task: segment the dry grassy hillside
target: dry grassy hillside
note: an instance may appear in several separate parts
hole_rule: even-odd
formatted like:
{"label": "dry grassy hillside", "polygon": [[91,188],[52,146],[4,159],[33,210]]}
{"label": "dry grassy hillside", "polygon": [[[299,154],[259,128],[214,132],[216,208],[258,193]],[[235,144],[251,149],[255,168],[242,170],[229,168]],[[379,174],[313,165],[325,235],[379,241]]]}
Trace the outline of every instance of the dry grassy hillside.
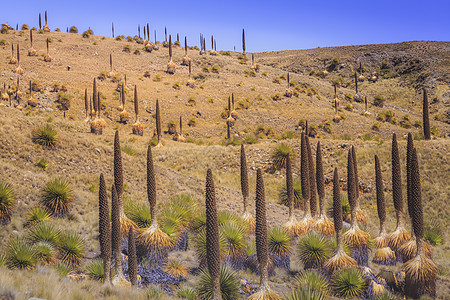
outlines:
{"label": "dry grassy hillside", "polygon": [[[29,210],[37,205],[41,189],[50,179],[62,176],[69,179],[75,195],[74,206],[68,218],[53,220],[57,225],[81,234],[89,244],[85,262],[99,254],[98,236],[98,188],[99,174],[104,173],[108,187],[113,181],[113,143],[115,130],[120,131],[124,169],[125,200],[147,204],[145,168],[146,148],[153,137],[155,126],[154,112],[156,99],[159,99],[164,131],[168,123],[183,118],[183,129],[188,138],[186,143],[174,142],[169,134],[163,135],[164,148],[154,149],[159,209],[179,193],[189,193],[204,205],[205,169],[211,168],[214,175],[219,210],[228,210],[239,215],[242,211],[239,175],[239,143],[245,140],[250,176],[250,196],[254,207],[256,168],[264,169],[269,226],[282,225],[288,218],[288,210],[278,203],[279,191],[285,181],[284,170],[272,171],[272,151],[280,142],[286,143],[294,149],[294,176],[299,177],[299,120],[306,119],[309,125],[317,125],[318,136],[311,141],[315,153],[317,140],[321,141],[324,157],[327,203],[331,203],[332,169],[337,166],[345,179],[347,151],[352,144],[357,147],[362,207],[370,216],[368,230],[374,237],[378,232],[375,192],[374,153],[380,157],[386,192],[388,232],[394,228],[395,220],[391,188],[391,139],[393,131],[398,134],[402,172],[405,177],[406,133],[412,132],[418,152],[426,223],[438,218],[445,229],[450,223],[450,145],[449,141],[450,125],[445,122],[449,117],[449,42],[414,42],[401,44],[356,46],[256,54],[256,63],[260,65],[259,73],[251,73],[251,61],[241,61],[236,53],[222,53],[217,56],[199,55],[199,50],[189,49],[187,55],[191,58],[195,88],[186,87],[188,68],[179,65],[184,55],[184,47],[174,47],[174,60],[177,64],[175,76],[167,74],[168,50],[160,45],[160,50],[146,53],[141,44],[97,36],[83,37],[79,34],[53,32],[41,34],[34,32],[33,45],[38,52],[36,57],[26,55],[29,46],[29,31],[11,31],[0,35],[7,45],[0,47],[0,85],[16,85],[18,75],[13,72],[17,65],[10,65],[11,44],[20,46],[20,64],[24,71],[19,77],[24,100],[1,101],[0,114],[0,180],[12,183],[17,203],[11,222],[0,231],[0,239],[7,242],[12,236],[25,232],[23,221]],[[138,87],[141,121],[145,127],[143,136],[132,135],[131,124],[119,124],[119,95],[111,78],[97,81],[104,108],[103,115],[107,124],[101,136],[91,134],[89,126],[85,121],[84,89],[92,96],[92,81],[104,71],[109,72],[109,55],[113,56],[113,72],[127,78],[127,111],[133,112],[133,85]],[[376,95],[385,99],[385,107],[369,106],[370,116],[363,116],[364,104],[353,102],[354,86],[350,69],[361,61],[372,72],[386,60],[391,61],[400,56],[404,58],[395,68],[396,76],[381,78],[375,83],[361,82],[358,89],[372,101]],[[419,78],[430,90],[430,117],[434,135],[431,141],[423,140],[422,129],[413,127],[416,121],[422,122],[422,96],[408,80]],[[444,299],[450,293],[448,240],[444,236],[442,245],[435,249],[434,260],[442,267],[438,281],[438,297]],[[46,124],[55,128],[60,139],[57,148],[49,150],[33,143],[30,131]],[[72,290],[62,281],[61,286],[69,291],[74,298],[86,290],[94,297],[120,298],[121,293],[100,288],[92,283],[77,283]],[[232,129],[233,138],[231,145],[225,146],[226,124],[222,115],[232,92],[235,96],[239,117]],[[54,83],[67,85],[67,94],[71,104],[65,119],[56,102],[58,93],[51,90]],[[288,272],[281,272],[272,281],[274,289],[286,294],[294,284]],[[342,120],[337,124],[332,121],[335,114],[332,104],[334,97],[332,82],[341,77],[344,84],[338,88]],[[28,98],[25,94],[29,81],[35,81],[44,88],[33,96],[40,100],[37,108],[24,107]],[[21,300],[25,295],[22,285],[1,278],[0,295],[12,290]],[[335,56],[346,65],[322,78],[316,74],[324,70]],[[188,266],[197,267],[192,249],[189,253],[174,253]],[[298,96],[286,97],[286,70],[290,70],[291,88],[298,92]],[[60,296],[35,288],[33,296],[52,299]],[[44,62],[46,37],[51,39],[49,53],[53,61]],[[418,66],[405,78],[399,70],[409,64]],[[379,53],[365,60],[358,57],[365,49]],[[37,167],[36,162],[45,157],[48,162],[47,170]],[[257,283],[258,276],[241,271],[240,275]],[[376,119],[381,114],[390,115],[391,122]],[[294,271],[301,269],[298,259],[293,259]],[[191,118],[197,121],[195,126],[186,125]],[[125,46],[131,47],[131,53],[123,52]],[[40,274],[45,278],[53,278],[53,274]],[[322,126],[330,122],[328,133]],[[6,243],[0,243],[0,252],[6,247]],[[188,280],[196,281],[195,276],[189,275]],[[132,54],[139,47],[140,55]],[[279,93],[281,100],[272,100]],[[144,77],[146,71],[150,72],[150,78]],[[345,110],[352,104],[353,111]],[[15,107],[19,103],[22,109]]]}

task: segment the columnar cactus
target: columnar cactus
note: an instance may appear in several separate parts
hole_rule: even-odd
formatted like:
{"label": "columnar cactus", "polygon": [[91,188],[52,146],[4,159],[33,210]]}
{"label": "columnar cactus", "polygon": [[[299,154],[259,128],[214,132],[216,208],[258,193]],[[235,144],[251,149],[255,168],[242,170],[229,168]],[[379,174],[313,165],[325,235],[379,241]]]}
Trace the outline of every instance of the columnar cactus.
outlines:
{"label": "columnar cactus", "polygon": [[327,272],[331,275],[335,272],[342,269],[346,268],[357,267],[357,261],[350,257],[344,252],[343,245],[342,228],[343,220],[341,200],[339,181],[338,169],[336,167],[334,171],[333,184],[333,211],[334,227],[336,234],[336,242],[337,246],[335,255],[325,262],[324,267]]}
{"label": "columnar cactus", "polygon": [[220,256],[221,258],[219,242],[219,227],[217,213],[214,182],[211,169],[208,169],[206,179],[205,206],[206,204],[206,243],[207,261],[207,265],[211,280],[211,299],[213,300],[222,299],[219,280],[220,278]]}
{"label": "columnar cactus", "polygon": [[99,237],[100,245],[101,257],[103,261],[104,273],[104,283],[111,283],[110,273],[111,267],[111,227],[109,207],[108,203],[106,187],[103,172],[100,176],[99,191]]}
{"label": "columnar cactus", "polygon": [[431,138],[430,125],[429,116],[428,103],[428,99],[427,92],[425,88],[423,88],[423,125],[424,135],[426,140],[430,140]]}
{"label": "columnar cactus", "polygon": [[265,198],[265,189],[261,169],[257,169],[256,190],[256,227],[255,231],[256,241],[256,249],[259,268],[260,276],[260,285],[257,292],[253,294],[248,298],[249,300],[264,299],[270,299],[277,300],[282,298],[274,292],[269,286],[268,271],[268,263],[269,261],[267,227]]}

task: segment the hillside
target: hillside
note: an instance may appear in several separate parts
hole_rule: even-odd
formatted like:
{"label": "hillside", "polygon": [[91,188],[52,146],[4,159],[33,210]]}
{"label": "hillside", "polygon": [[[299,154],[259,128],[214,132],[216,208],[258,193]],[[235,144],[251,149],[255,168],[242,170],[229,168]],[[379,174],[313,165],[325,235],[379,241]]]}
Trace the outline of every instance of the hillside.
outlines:
{"label": "hillside", "polygon": [[[450,164],[449,86],[450,42],[412,42],[396,44],[353,46],[260,53],[255,54],[260,71],[252,73],[250,53],[247,61],[239,58],[240,54],[221,52],[216,56],[200,55],[197,49],[189,49],[195,88],[187,87],[188,67],[180,66],[185,48],[175,46],[173,61],[177,64],[174,76],[167,73],[168,49],[160,46],[158,51],[145,52],[142,44],[98,36],[83,37],[79,34],[53,32],[33,35],[33,46],[39,54],[35,57],[25,55],[30,46],[29,31],[11,31],[0,36],[6,45],[0,47],[0,84],[8,87],[17,84],[16,65],[9,64],[12,44],[20,46],[20,65],[25,72],[20,76],[20,88],[24,95],[22,100],[1,101],[0,114],[0,180],[12,183],[17,203],[11,222],[0,233],[2,241],[27,232],[23,222],[30,209],[37,206],[42,188],[51,178],[62,177],[69,179],[75,195],[73,208],[68,218],[55,218],[53,222],[64,229],[76,231],[87,241],[88,249],[83,265],[99,255],[98,236],[98,196],[99,174],[104,173],[108,188],[113,182],[113,150],[114,132],[118,130],[121,138],[126,202],[147,204],[145,163],[147,146],[152,140],[155,129],[155,102],[160,101],[163,131],[171,120],[177,124],[181,115],[187,143],[174,142],[170,134],[164,133],[162,140],[164,147],[153,149],[156,172],[158,208],[162,210],[179,193],[189,193],[204,206],[205,170],[211,167],[215,179],[218,209],[241,215],[242,209],[239,175],[239,144],[247,140],[246,148],[249,173],[251,207],[254,208],[256,168],[264,169],[269,227],[284,224],[288,217],[288,210],[279,203],[279,191],[285,181],[284,170],[272,170],[272,152],[278,144],[285,143],[292,147],[294,154],[294,176],[299,177],[300,156],[299,135],[301,131],[300,120],[307,120],[319,134],[310,141],[315,154],[317,140],[321,142],[324,158],[327,207],[332,201],[332,169],[339,167],[341,178],[346,178],[347,151],[353,144],[357,150],[362,208],[370,215],[368,230],[374,238],[378,232],[375,192],[374,153],[380,157],[386,192],[388,232],[395,227],[395,214],[392,202],[391,175],[391,138],[394,131],[399,138],[402,173],[405,178],[406,134],[412,132],[418,152],[426,223],[437,218],[445,229],[449,224]],[[133,122],[126,124],[119,123],[119,102],[118,83],[108,78],[96,82],[102,96],[103,114],[106,124],[102,135],[94,135],[85,121],[84,89],[92,96],[92,81],[103,72],[109,72],[110,53],[113,59],[113,73],[126,77],[126,110],[131,113]],[[381,74],[380,66],[387,61],[390,67],[374,84],[365,80],[359,83],[359,91],[368,96],[370,116],[364,115],[364,104],[353,101],[354,90],[353,71],[361,62],[369,73],[376,71]],[[444,244],[435,249],[434,260],[442,267],[438,281],[438,298],[444,299],[450,290],[448,275],[450,270],[448,243],[444,235]],[[58,146],[50,150],[32,143],[31,131],[46,124],[55,128],[60,138]],[[429,90],[431,124],[433,128],[433,139],[425,142],[420,126],[422,119],[422,84]],[[239,117],[232,129],[233,141],[226,147],[226,124],[223,114],[233,92]],[[144,125],[144,136],[132,135],[134,119],[132,98],[135,84],[138,88],[141,121]],[[294,283],[289,272],[282,271],[272,279],[273,288],[282,294],[289,292]],[[37,108],[26,107],[26,90],[30,80],[43,87],[33,95],[40,102]],[[193,249],[186,253],[177,252],[169,254],[191,268],[198,266]],[[333,107],[334,91],[332,84],[336,79],[342,82],[336,93],[340,101],[340,123],[334,123],[335,112]],[[70,107],[64,118],[57,102],[58,95],[70,98]],[[291,97],[284,96],[287,86],[286,71],[290,71],[291,88],[298,93]],[[49,50],[52,62],[44,62],[46,38],[51,39]],[[22,299],[24,287],[17,283],[10,289]],[[239,275],[257,283],[259,276],[242,271]],[[385,100],[384,108],[371,105],[377,95]],[[57,297],[34,288],[34,297]],[[47,170],[37,167],[36,162],[45,157],[48,162]],[[293,272],[301,271],[301,262],[293,257]],[[332,70],[328,67],[336,57],[343,66]],[[67,92],[52,91],[55,84],[67,86]],[[92,284],[92,295],[104,294],[97,286]],[[197,276],[189,274],[189,285],[198,282]],[[186,124],[192,119],[196,120],[194,127]],[[125,46],[130,46],[130,54],[123,51]],[[0,252],[6,249],[6,243],[1,243]],[[328,69],[326,77],[318,73]],[[139,56],[134,53],[136,49],[141,49]],[[0,293],[9,290],[1,286]],[[147,70],[150,78],[143,76]]]}

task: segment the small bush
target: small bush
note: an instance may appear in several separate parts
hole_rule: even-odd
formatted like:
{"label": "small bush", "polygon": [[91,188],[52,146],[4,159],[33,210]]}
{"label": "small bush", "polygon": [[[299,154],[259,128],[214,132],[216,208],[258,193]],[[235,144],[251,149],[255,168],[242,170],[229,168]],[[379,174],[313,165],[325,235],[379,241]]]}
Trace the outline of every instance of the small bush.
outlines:
{"label": "small bush", "polygon": [[371,127],[371,129],[375,131],[379,131],[381,127],[382,126],[378,123],[374,123]]}
{"label": "small bush", "polygon": [[43,126],[43,127],[36,129],[32,131],[32,141],[35,143],[48,148],[54,148],[56,147],[59,140],[58,134],[57,133],[51,126],[47,125]]}
{"label": "small bush", "polygon": [[283,143],[280,143],[274,150],[273,155],[272,153],[273,169],[278,170],[285,167],[286,165],[286,161],[288,153],[293,160],[293,152],[292,148],[288,145]]}
{"label": "small bush", "polygon": [[378,107],[383,107],[385,102],[384,98],[382,96],[378,95],[374,97],[374,105]]}
{"label": "small bush", "polygon": [[73,191],[69,183],[66,179],[62,178],[57,178],[48,182],[44,188],[42,193],[40,202],[52,215],[59,216],[63,216],[67,214],[72,204],[73,198]]}
{"label": "small bush", "polygon": [[34,269],[37,263],[37,257],[35,252],[32,246],[28,245],[23,239],[18,238],[14,238],[7,244],[7,253],[6,257],[7,263],[8,268],[13,269],[18,269],[29,270]]}
{"label": "small bush", "polygon": [[256,135],[252,134],[248,134],[244,136],[244,140],[246,144],[256,144],[258,141],[258,137]]}
{"label": "small bush", "polygon": [[10,222],[14,207],[16,205],[14,193],[11,185],[2,181],[0,181],[0,224],[5,225],[9,223]]}
{"label": "small bush", "polygon": [[162,79],[161,75],[157,74],[153,77],[153,81],[156,82],[160,82]]}
{"label": "small bush", "polygon": [[364,292],[366,283],[361,273],[358,269],[345,269],[336,273],[333,277],[331,282],[331,286],[336,294],[340,297],[346,298],[349,297],[358,297]]}
{"label": "small bush", "polygon": [[85,268],[86,272],[91,279],[103,282],[104,278],[104,270],[103,261],[100,259],[94,259],[96,260],[92,260]]}
{"label": "small bush", "polygon": [[86,245],[83,239],[78,234],[71,232],[62,235],[60,240],[59,247],[62,262],[66,263],[71,266],[78,266],[81,260],[84,256],[86,249]]}
{"label": "small bush", "polygon": [[78,31],[77,27],[73,26],[71,27],[70,28],[69,32],[72,33],[78,33]]}

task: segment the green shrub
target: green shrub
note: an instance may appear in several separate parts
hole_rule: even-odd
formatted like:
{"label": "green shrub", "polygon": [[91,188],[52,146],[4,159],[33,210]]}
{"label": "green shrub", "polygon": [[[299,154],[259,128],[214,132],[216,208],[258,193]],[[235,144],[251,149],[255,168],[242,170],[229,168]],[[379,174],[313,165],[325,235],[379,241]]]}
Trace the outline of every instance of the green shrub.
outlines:
{"label": "green shrub", "polygon": [[364,292],[366,285],[365,279],[362,276],[361,272],[357,269],[353,269],[344,269],[336,273],[333,277],[331,281],[331,286],[336,294],[340,297],[346,298],[353,297],[358,297]]}
{"label": "green shrub", "polygon": [[0,223],[1,225],[5,225],[9,223],[11,219],[12,214],[16,204],[14,193],[11,185],[8,183],[1,181],[0,182]]}
{"label": "green shrub", "polygon": [[81,236],[73,232],[69,232],[62,235],[60,239],[59,248],[61,257],[61,261],[71,266],[78,266],[81,260],[84,256],[86,249],[86,245],[84,241]]}
{"label": "green shrub", "polygon": [[73,198],[73,191],[69,183],[66,179],[62,178],[57,178],[48,182],[44,188],[42,193],[40,202],[52,215],[59,216],[63,216],[67,214],[72,204]]}
{"label": "green shrub", "polygon": [[71,26],[69,32],[72,33],[78,33],[78,31],[77,27],[73,26]]}
{"label": "green shrub", "polygon": [[47,124],[47,125],[32,131],[32,141],[35,143],[48,148],[54,148],[56,147],[59,140],[59,138],[57,132],[52,127]]}
{"label": "green shrub", "polygon": [[293,160],[293,152],[292,148],[288,145],[283,143],[280,143],[274,150],[273,155],[272,153],[273,169],[278,170],[285,167],[286,165],[286,160],[288,155],[288,153]]}
{"label": "green shrub", "polygon": [[44,170],[46,170],[48,166],[48,162],[44,156],[43,158],[39,159],[35,165],[40,168]]}
{"label": "green shrub", "polygon": [[37,257],[35,252],[32,246],[28,245],[23,239],[17,237],[10,240],[7,246],[7,253],[6,257],[7,263],[8,268],[13,269],[22,269],[29,270],[34,269],[37,263]]}
{"label": "green shrub", "polygon": [[384,98],[382,96],[378,95],[374,97],[374,105],[378,107],[383,107],[385,102]]}
{"label": "green shrub", "polygon": [[104,278],[104,270],[103,261],[100,259],[94,259],[87,265],[85,267],[86,272],[91,279],[103,282]]}
{"label": "green shrub", "polygon": [[256,135],[252,134],[248,134],[244,136],[244,140],[246,144],[256,144],[258,141],[258,137]]}
{"label": "green shrub", "polygon": [[193,288],[185,286],[181,287],[176,291],[176,294],[179,298],[191,300],[195,300],[198,299],[197,291]]}
{"label": "green shrub", "polygon": [[[222,300],[231,300],[238,299],[239,297],[240,284],[238,279],[233,271],[224,265],[222,265],[221,270],[219,282],[220,282],[220,288],[222,295]],[[203,270],[200,279],[198,291],[198,295],[200,299],[210,299],[212,291],[211,278],[207,270]]]}

